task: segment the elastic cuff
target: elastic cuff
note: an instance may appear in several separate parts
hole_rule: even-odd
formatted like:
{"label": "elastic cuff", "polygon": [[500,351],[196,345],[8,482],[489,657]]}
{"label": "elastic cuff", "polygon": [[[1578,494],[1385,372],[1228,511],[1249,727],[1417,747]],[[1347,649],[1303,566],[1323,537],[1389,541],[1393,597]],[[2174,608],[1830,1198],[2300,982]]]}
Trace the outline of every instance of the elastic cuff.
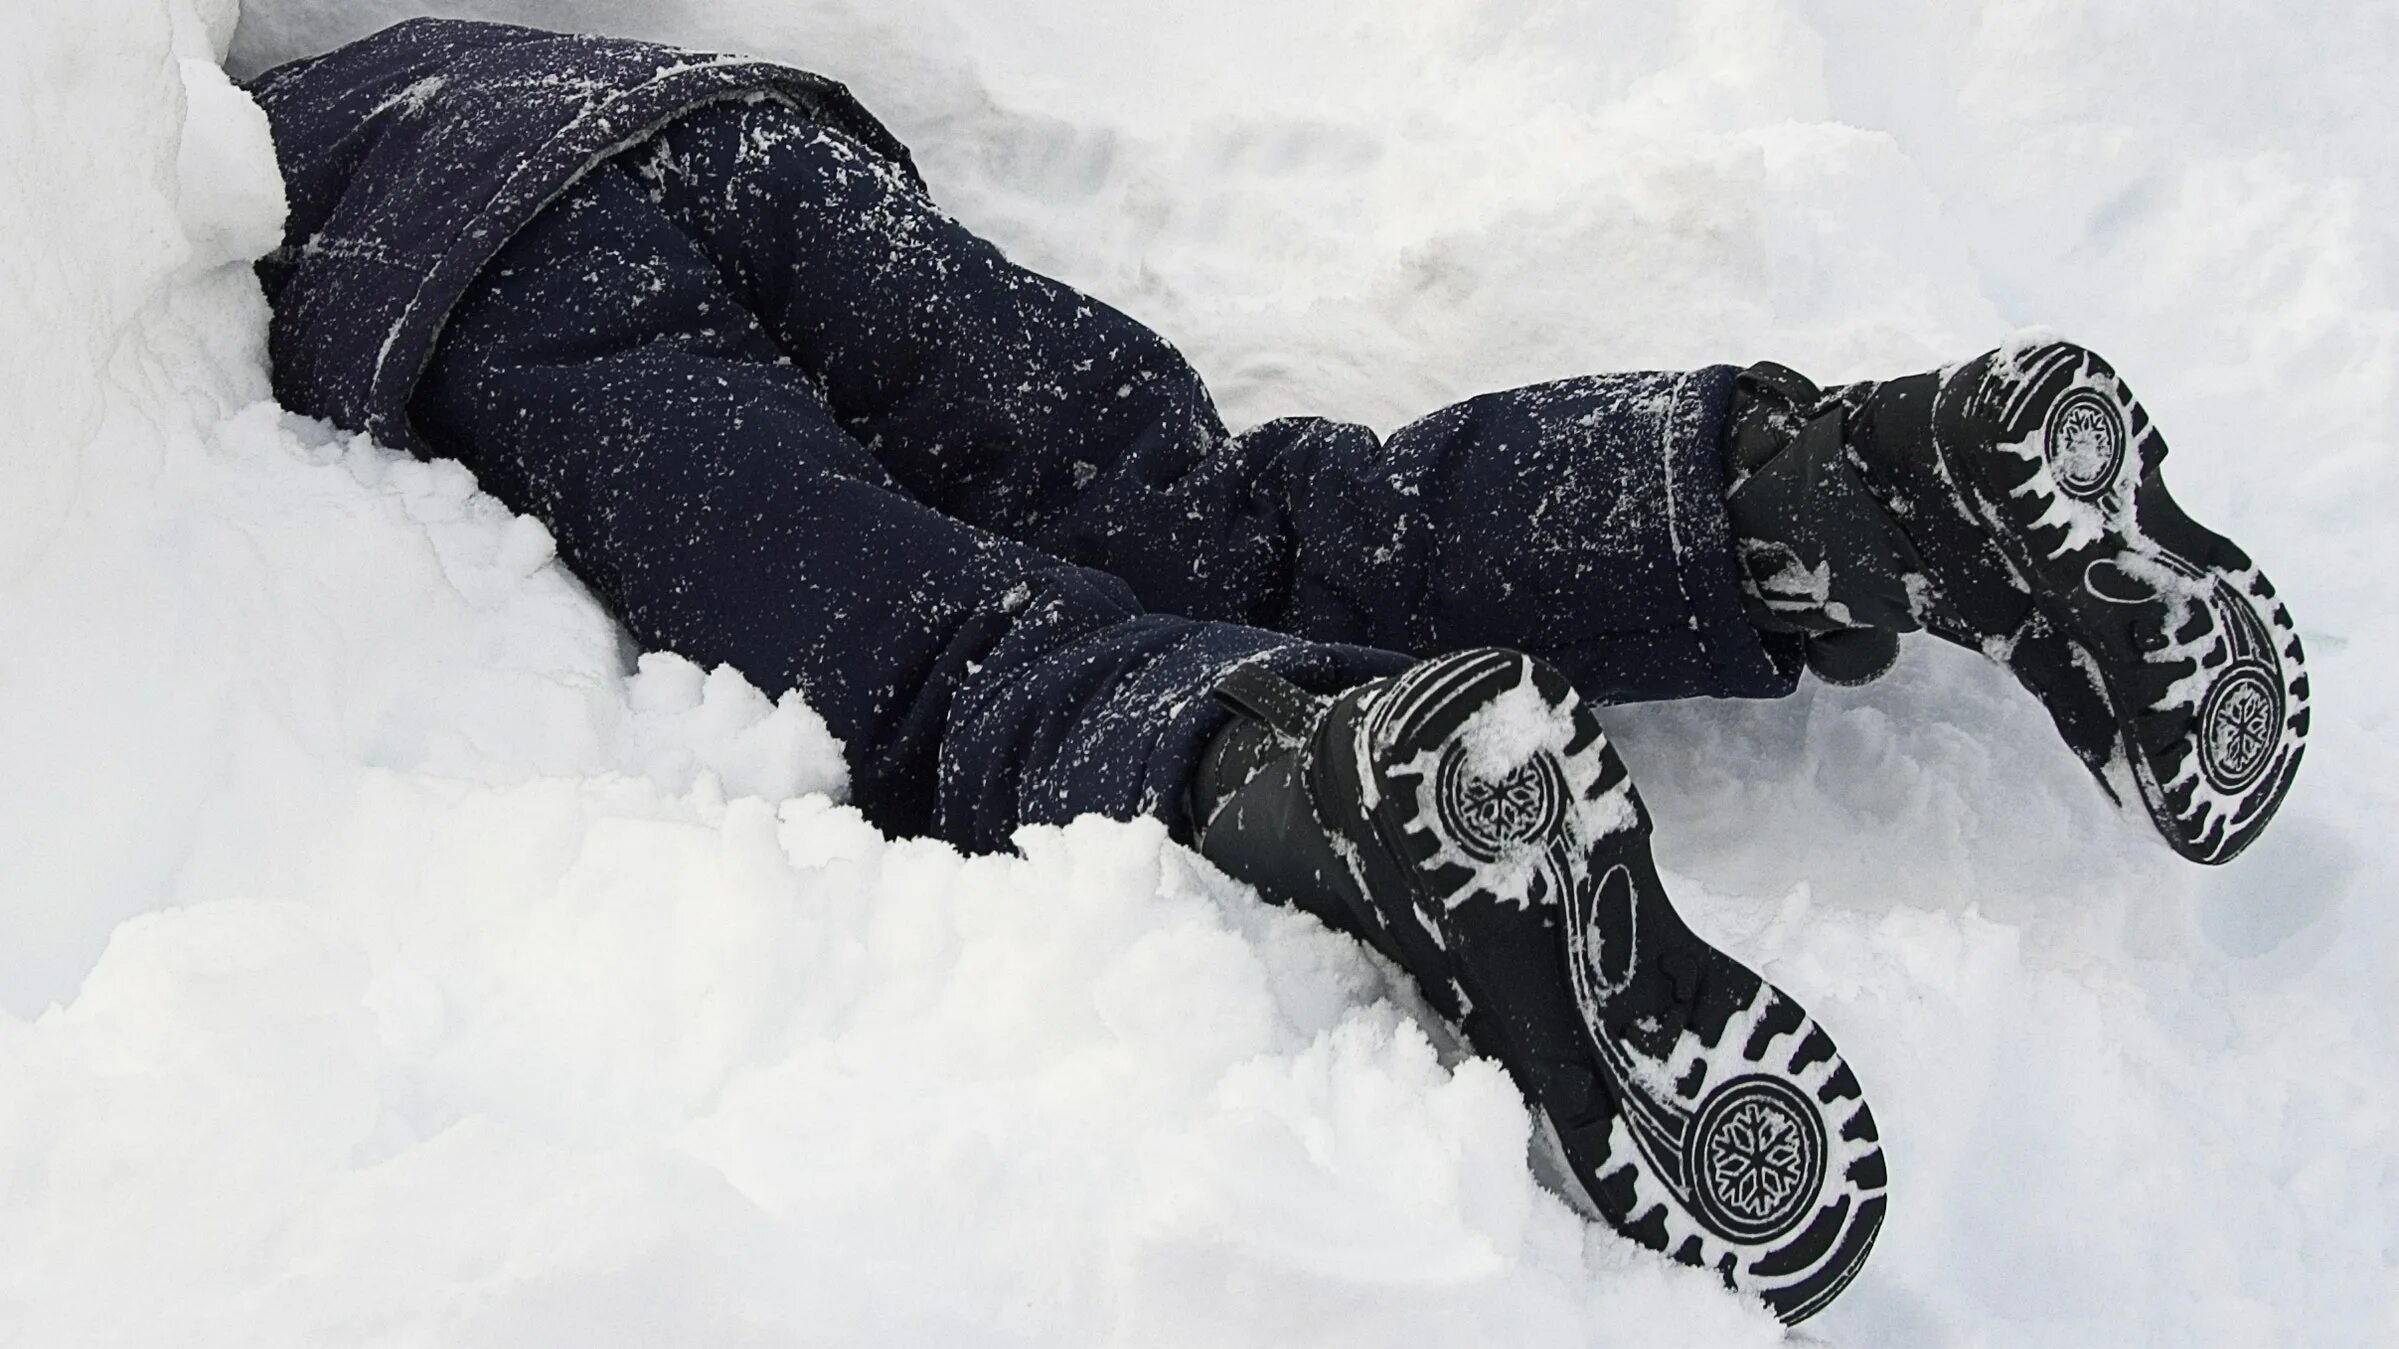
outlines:
{"label": "elastic cuff", "polygon": [[1111,624],[1044,654],[1034,666],[960,701],[943,742],[941,834],[973,850],[1003,848],[1022,825],[1063,823],[1088,813],[1123,819],[1149,814],[1163,820],[1180,840],[1191,836],[1184,793],[1210,740],[1230,715],[1213,693],[1230,671],[1252,663],[1304,687],[1330,693],[1406,668],[1410,658],[1371,648],[1313,643],[1246,626],[1145,613]]}
{"label": "elastic cuff", "polygon": [[1726,507],[1729,412],[1738,368],[1723,364],[1690,372],[1677,393],[1667,448],[1667,474],[1678,575],[1689,617],[1690,634],[1715,686],[1715,697],[1775,697],[1789,694],[1796,685],[1800,662],[1797,645],[1773,640],[1750,623],[1745,612],[1745,586]]}

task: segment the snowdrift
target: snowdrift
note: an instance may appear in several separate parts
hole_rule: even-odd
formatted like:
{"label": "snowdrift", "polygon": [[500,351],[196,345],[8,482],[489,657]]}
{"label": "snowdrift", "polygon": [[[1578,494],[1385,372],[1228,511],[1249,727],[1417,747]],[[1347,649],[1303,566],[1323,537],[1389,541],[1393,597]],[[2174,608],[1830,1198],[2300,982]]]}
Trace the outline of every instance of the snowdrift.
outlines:
{"label": "snowdrift", "polygon": [[[530,521],[509,516],[453,465],[417,463],[272,406],[251,258],[278,239],[281,201],[263,118],[227,80],[415,12],[375,0],[26,0],[0,12],[0,1229],[0,1341],[30,1344],[1752,1344],[1783,1336],[1765,1313],[1576,1220],[1526,1172],[1524,1110],[1495,1066],[1436,1053],[1403,989],[1356,947],[1227,883],[1142,823],[1031,830],[1005,858],[880,836],[843,805],[841,752],[801,701],[625,645]],[[2383,75],[2399,18],[2329,2],[2148,13],[2104,3],[1893,10],[1857,0],[1131,6],[955,0],[467,0],[446,10],[752,51],[841,77],[910,141],[944,202],[1021,258],[1123,304],[1185,345],[1239,423],[1304,408],[1388,425],[1476,390],[1584,369],[1778,358],[1829,380],[1922,367],[2044,322],[2110,353],[2171,435],[2178,497],[2265,559],[2305,629],[2320,717],[2306,771],[2272,834],[2222,871],[2192,869],[2102,801],[2027,699],[1965,652],[1914,648],[1882,684],[1765,704],[1623,708],[1610,723],[1657,816],[1662,860],[1694,925],[1809,1002],[1865,1076],[1887,1139],[1895,1201],[1876,1259],[1808,1335],[1839,1344],[2352,1343],[2399,1335],[2394,872],[2392,513],[2399,414],[2399,99]]]}

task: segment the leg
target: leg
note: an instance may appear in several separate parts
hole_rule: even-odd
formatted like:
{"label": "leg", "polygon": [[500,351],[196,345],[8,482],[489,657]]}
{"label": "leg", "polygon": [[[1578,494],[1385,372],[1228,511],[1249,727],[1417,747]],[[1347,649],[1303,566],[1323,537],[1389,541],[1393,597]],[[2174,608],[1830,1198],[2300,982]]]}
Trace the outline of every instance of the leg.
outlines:
{"label": "leg", "polygon": [[[997,846],[1017,823],[1089,811],[1174,813],[1189,778],[1207,829],[1185,831],[1229,871],[1376,944],[1528,1092],[1565,1185],[1585,1191],[1592,1215],[1685,1262],[1706,1264],[1795,1320],[1822,1306],[1857,1269],[1881,1217],[1881,1153],[1853,1076],[1797,1005],[1679,925],[1648,862],[1646,815],[1596,722],[1563,677],[1513,652],[1464,652],[1414,666],[1393,653],[1314,645],[1251,628],[1143,612],[1126,585],[913,500],[839,422],[681,229],[614,169],[565,197],[513,243],[457,314],[416,407],[426,433],[464,456],[498,496],[549,521],[563,553],[640,641],[739,666],[768,687],[799,685],[848,744],[859,803],[889,829],[930,827],[965,846]],[[1763,1118],[1793,1140],[1768,1201],[1695,1173],[1735,1118]],[[1246,706],[1274,705],[1288,715],[1219,734],[1218,688]],[[1219,760],[1227,742],[1250,746],[1237,773]],[[1321,699],[1271,672],[1341,693]]]}
{"label": "leg", "polygon": [[886,829],[935,832],[966,847],[998,847],[1020,822],[1172,809],[1198,749],[1222,717],[1197,690],[1240,661],[1259,658],[1332,684],[1390,668],[1398,658],[1308,646],[1269,633],[1146,613],[1121,582],[947,517],[899,492],[881,466],[843,431],[683,233],[615,170],[602,169],[551,208],[507,249],[456,314],[414,407],[426,435],[468,463],[496,496],[548,523],[566,560],[642,643],[736,666],[766,688],[800,687],[848,747],[856,801]]}
{"label": "leg", "polygon": [[[1922,626],[2005,656],[2112,794],[2141,799],[2172,846],[2200,860],[2227,860],[2263,827],[2289,786],[2306,733],[2307,679],[2287,613],[2237,547],[2183,519],[2153,475],[2162,444],[2097,359],[1969,362],[1971,379],[1945,379],[1959,461],[1930,430],[1930,402],[1898,416],[1905,433],[1851,437],[1835,422],[1747,410],[1746,448],[1733,445],[1734,370],[1600,376],[1493,394],[1432,415],[1380,442],[1364,428],[1296,418],[1228,437],[1197,378],[1166,343],[1114,310],[1009,264],[858,145],[783,113],[726,109],[674,129],[641,160],[644,180],[745,288],[779,342],[827,388],[833,408],[907,488],[959,516],[1123,578],[1151,608],[1429,655],[1496,643],[1544,657],[1601,700],[1786,693],[1802,661],[1840,683],[1874,678],[1896,655],[1895,629]],[[2020,465],[1975,477],[1986,453],[2038,457],[2051,442],[2070,465],[2025,483]],[[1898,381],[1842,391],[1838,404],[1909,403]],[[1879,498],[1916,531],[1847,520]],[[2029,502],[2048,512],[2049,538],[2002,517]],[[1805,420],[1813,449],[1759,471]],[[2075,361],[2098,372],[2070,396],[2057,372]],[[1727,449],[1746,485],[1727,518]],[[2062,421],[2039,436],[2017,422],[2055,409]],[[1867,470],[1859,481],[1825,468],[1847,454]],[[1875,444],[1902,445],[1900,457],[1874,467]]]}
{"label": "leg", "polygon": [[1149,608],[1427,654],[1495,643],[1524,648],[1565,668],[1590,694],[1610,699],[1779,694],[1791,686],[1741,613],[1741,586],[1722,509],[1722,426],[1733,370],[1599,376],[1489,395],[1434,414],[1382,440],[1361,426],[1292,418],[1228,436],[1196,374],[1162,338],[1106,305],[1010,263],[856,143],[777,108],[725,107],[688,118],[632,157],[659,206],[691,229],[786,353],[818,382],[835,414],[905,489],[949,514],[1123,578]]}

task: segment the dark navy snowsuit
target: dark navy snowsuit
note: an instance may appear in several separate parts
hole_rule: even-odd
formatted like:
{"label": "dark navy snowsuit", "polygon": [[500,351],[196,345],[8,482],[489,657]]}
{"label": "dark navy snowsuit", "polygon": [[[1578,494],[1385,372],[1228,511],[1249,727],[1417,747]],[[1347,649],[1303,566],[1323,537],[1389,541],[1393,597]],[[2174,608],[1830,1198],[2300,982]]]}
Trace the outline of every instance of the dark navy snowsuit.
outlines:
{"label": "dark navy snowsuit", "polygon": [[292,204],[285,246],[259,266],[271,303],[276,390],[286,405],[412,450],[462,459],[491,493],[550,526],[564,558],[642,644],[737,667],[768,691],[798,687],[846,744],[857,803],[882,826],[993,849],[1019,825],[1093,812],[1178,817],[1183,782],[1222,714],[1208,693],[1227,668],[1254,660],[1328,690],[1401,667],[1414,655],[1494,643],[1543,655],[1603,700],[1780,694],[1791,676],[1747,624],[1723,506],[1722,427],[1733,369],[1592,376],[1475,398],[1380,439],[1362,426],[1295,418],[1228,435],[1198,378],[1164,340],[1107,305],[1017,267],[931,205],[904,148],[835,83],[775,65],[496,25],[421,19],[261,77],[252,90],[270,117]]}

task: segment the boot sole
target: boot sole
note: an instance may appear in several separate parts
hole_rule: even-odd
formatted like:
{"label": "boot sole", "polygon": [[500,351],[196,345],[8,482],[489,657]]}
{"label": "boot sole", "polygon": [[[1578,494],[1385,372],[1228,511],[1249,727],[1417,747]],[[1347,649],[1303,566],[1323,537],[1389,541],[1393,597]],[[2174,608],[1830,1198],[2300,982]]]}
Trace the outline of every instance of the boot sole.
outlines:
{"label": "boot sole", "polygon": [[1681,1263],[1715,1269],[1729,1287],[1760,1297],[1787,1323],[1815,1314],[1843,1289],[1864,1262],[1884,1216],[1886,1172],[1875,1126],[1856,1079],[1826,1034],[1796,1002],[1693,934],[1668,902],[1649,853],[1647,812],[1593,714],[1558,671],[1519,653],[1481,650],[1421,663],[1368,705],[1315,762],[1333,777],[1314,799],[1364,802],[1362,823],[1380,846],[1360,849],[1361,878],[1370,890],[1410,896],[1406,913],[1386,917],[1385,930],[1411,968],[1453,971],[1450,987],[1427,994],[1451,1006],[1469,1043],[1500,1060],[1538,1109],[1541,1136],[1577,1183],[1565,1189],[1580,1210]]}
{"label": "boot sole", "polygon": [[2161,835],[2183,857],[2210,864],[2228,861],[2250,843],[2278,809],[2296,774],[2309,724],[2309,686],[2293,621],[2268,580],[2237,546],[2191,521],[2169,495],[2158,470],[2167,448],[2149,416],[2107,362],[2080,346],[2053,343],[1983,358],[1943,380],[1935,401],[1933,442],[1948,475],[1964,488],[1997,549],[2028,583],[2036,606],[2074,647],[2114,715],[2124,769]]}

